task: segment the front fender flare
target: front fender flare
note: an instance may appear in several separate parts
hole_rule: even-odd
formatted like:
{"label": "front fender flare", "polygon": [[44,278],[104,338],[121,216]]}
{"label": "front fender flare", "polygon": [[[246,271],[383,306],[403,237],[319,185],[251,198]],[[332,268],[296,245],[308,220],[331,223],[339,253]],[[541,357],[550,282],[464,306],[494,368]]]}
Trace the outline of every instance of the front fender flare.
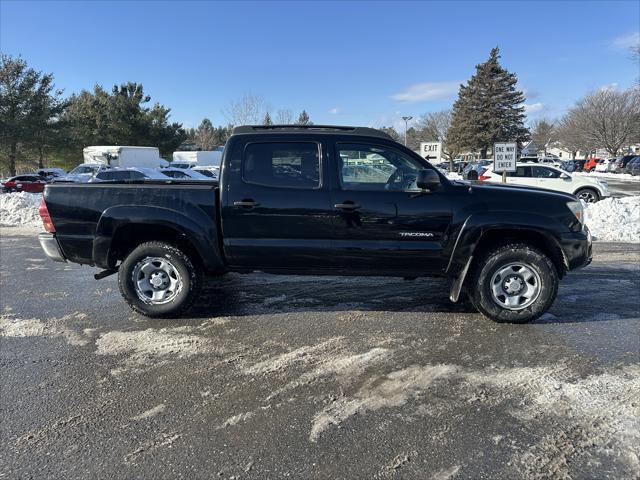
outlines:
{"label": "front fender flare", "polygon": [[568,263],[560,242],[558,238],[553,232],[567,230],[562,225],[552,218],[537,214],[525,214],[514,212],[487,212],[470,215],[462,225],[452,249],[446,271],[447,276],[454,278],[450,295],[451,300],[455,302],[458,298],[468,272],[477,247],[485,233],[503,230],[516,231],[524,233],[531,232],[543,237],[550,248],[554,249],[561,257],[564,268],[568,270]]}

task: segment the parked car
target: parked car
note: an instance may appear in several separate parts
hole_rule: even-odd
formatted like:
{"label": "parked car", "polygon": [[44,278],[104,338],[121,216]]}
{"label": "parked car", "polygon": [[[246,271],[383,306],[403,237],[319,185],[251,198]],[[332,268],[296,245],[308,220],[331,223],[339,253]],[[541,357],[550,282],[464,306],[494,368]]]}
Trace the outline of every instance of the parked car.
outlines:
{"label": "parked car", "polygon": [[92,183],[110,181],[142,180],[147,179],[166,180],[166,176],[164,174],[157,170],[149,168],[139,167],[141,168],[115,168],[103,170],[99,172],[88,181]]}
{"label": "parked car", "polygon": [[77,166],[66,174],[53,179],[53,182],[58,183],[85,183],[92,179],[98,173],[111,168],[108,165],[95,163],[84,163]]}
{"label": "parked car", "polygon": [[636,158],[636,155],[627,155],[622,157],[615,163],[613,171],[615,173],[624,173],[627,165],[632,159]]}
{"label": "parked car", "polygon": [[218,181],[220,171],[219,167],[213,166],[198,166],[200,167],[195,167],[194,166],[193,171],[200,173],[200,174]]}
{"label": "parked car", "polygon": [[[417,154],[374,128],[315,126],[286,127],[235,127],[224,151],[221,184],[178,180],[170,186],[148,180],[132,188],[116,183],[72,186],[54,183],[46,187],[40,211],[46,231],[39,236],[41,246],[50,259],[93,265],[105,269],[95,277],[101,278],[117,272],[121,294],[133,310],[152,317],[179,315],[192,305],[201,291],[203,274],[221,275],[227,272],[248,273],[258,271],[280,274],[378,275],[404,277],[443,276],[451,280],[450,299],[455,302],[464,294],[483,315],[496,321],[523,323],[537,318],[549,309],[557,295],[559,279],[568,271],[590,264],[592,253],[591,236],[584,222],[584,207],[573,195],[515,186],[473,185],[452,182]],[[347,158],[365,159],[377,174],[345,178],[344,171],[349,166]]]}
{"label": "parked car", "polygon": [[583,167],[583,171],[587,173],[589,173],[595,170],[596,166],[598,165],[598,161],[599,159],[593,158],[589,158],[585,163]]}
{"label": "parked car", "polygon": [[565,171],[570,173],[575,171],[576,167],[575,161],[571,160],[567,160],[569,161],[563,161],[560,166],[561,169]]}
{"label": "parked car", "polygon": [[39,193],[43,191],[47,182],[45,178],[39,175],[33,174],[27,174],[11,177],[2,183],[2,190],[7,193],[18,192],[22,192]]}
{"label": "parked car", "polygon": [[530,156],[522,156],[518,161],[522,163],[532,163],[547,164],[555,166],[560,168],[562,161],[558,157],[552,156],[547,156],[541,157],[529,155]]}
{"label": "parked car", "polygon": [[478,180],[479,176],[486,170],[486,166],[491,165],[494,161],[487,159],[470,162],[462,172],[463,178],[470,180]]}
{"label": "parked car", "polygon": [[575,172],[580,172],[584,171],[584,167],[586,163],[587,160],[585,159],[577,159],[575,160],[574,160]]}
{"label": "parked car", "polygon": [[159,171],[167,177],[178,179],[201,180],[210,181],[210,178],[197,171],[193,169],[171,168],[164,168]]}
{"label": "parked car", "polygon": [[[552,166],[526,164],[518,163],[516,172],[507,173],[507,184],[520,185],[541,188],[573,194],[587,203],[593,203],[611,195],[607,184],[596,177],[575,176]],[[493,166],[489,166],[478,180],[489,182],[502,182],[502,173],[493,173]]]}
{"label": "parked car", "polygon": [[640,156],[636,156],[628,162],[626,167],[625,169],[625,173],[630,174],[635,176],[636,175],[640,174]]}
{"label": "parked car", "polygon": [[43,177],[48,181],[66,174],[66,171],[60,168],[41,168],[43,169],[39,169],[36,173],[41,176]]}

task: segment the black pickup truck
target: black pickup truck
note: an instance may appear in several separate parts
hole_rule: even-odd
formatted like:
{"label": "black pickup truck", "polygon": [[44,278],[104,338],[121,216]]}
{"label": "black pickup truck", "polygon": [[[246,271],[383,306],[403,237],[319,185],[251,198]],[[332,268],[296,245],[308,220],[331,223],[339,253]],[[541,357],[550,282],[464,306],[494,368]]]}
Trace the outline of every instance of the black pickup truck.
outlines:
{"label": "black pickup truck", "polygon": [[141,180],[82,184],[47,184],[40,211],[47,232],[39,235],[41,246],[51,259],[101,267],[96,279],[118,271],[121,294],[134,310],[148,316],[176,316],[189,308],[199,294],[203,275],[260,271],[278,274],[374,275],[407,277],[439,276],[451,279],[450,299],[455,303],[463,294],[484,315],[496,321],[521,323],[537,318],[553,304],[560,280],[567,271],[587,265],[591,260],[591,237],[585,225],[582,205],[574,196],[524,187],[477,185],[451,181],[418,155],[376,129],[327,126],[246,126],[235,128],[224,150],[219,183]]}

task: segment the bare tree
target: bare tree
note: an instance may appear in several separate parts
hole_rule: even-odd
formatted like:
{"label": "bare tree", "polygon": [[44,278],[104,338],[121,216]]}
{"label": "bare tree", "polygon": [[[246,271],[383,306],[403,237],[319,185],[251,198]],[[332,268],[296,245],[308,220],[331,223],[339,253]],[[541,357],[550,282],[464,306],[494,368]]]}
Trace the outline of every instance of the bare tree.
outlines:
{"label": "bare tree", "polygon": [[640,88],[635,87],[622,91],[609,88],[604,88],[587,95],[568,111],[561,123],[562,143],[571,142],[576,145],[581,145],[589,149],[603,146],[611,156],[616,156],[623,146],[640,141]]}
{"label": "bare tree", "polygon": [[449,160],[451,168],[453,168],[453,161],[460,153],[460,149],[455,146],[452,142],[448,142],[448,134],[450,127],[452,118],[452,114],[451,110],[445,110],[441,111],[428,113],[421,116],[417,123],[416,130],[416,135],[418,135],[425,141],[442,142],[442,153],[445,158]]}
{"label": "bare tree", "polygon": [[262,97],[246,93],[240,100],[230,102],[228,106],[221,111],[230,124],[234,126],[247,125],[256,125],[262,123],[263,115],[265,108],[265,103]]}
{"label": "bare tree", "polygon": [[281,109],[276,112],[275,119],[275,123],[281,125],[289,125],[293,124],[293,115],[291,110],[287,109]]}
{"label": "bare tree", "polygon": [[543,149],[545,154],[549,145],[556,140],[556,127],[555,122],[543,118],[532,122],[530,127],[531,135],[531,139],[534,145],[539,149]]}

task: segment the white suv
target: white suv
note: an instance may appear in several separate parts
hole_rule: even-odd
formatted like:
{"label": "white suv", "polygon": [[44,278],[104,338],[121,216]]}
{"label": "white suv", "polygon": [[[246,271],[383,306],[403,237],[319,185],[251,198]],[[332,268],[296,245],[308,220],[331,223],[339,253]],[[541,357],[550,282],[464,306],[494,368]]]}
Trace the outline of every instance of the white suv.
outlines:
{"label": "white suv", "polygon": [[[593,203],[611,195],[607,183],[597,178],[582,176],[574,176],[555,167],[545,165],[526,163],[518,163],[516,172],[507,173],[507,184],[513,184],[541,188],[574,194],[580,199],[587,203]],[[479,177],[478,181],[502,182],[502,173],[493,173],[493,168],[491,164]]]}

